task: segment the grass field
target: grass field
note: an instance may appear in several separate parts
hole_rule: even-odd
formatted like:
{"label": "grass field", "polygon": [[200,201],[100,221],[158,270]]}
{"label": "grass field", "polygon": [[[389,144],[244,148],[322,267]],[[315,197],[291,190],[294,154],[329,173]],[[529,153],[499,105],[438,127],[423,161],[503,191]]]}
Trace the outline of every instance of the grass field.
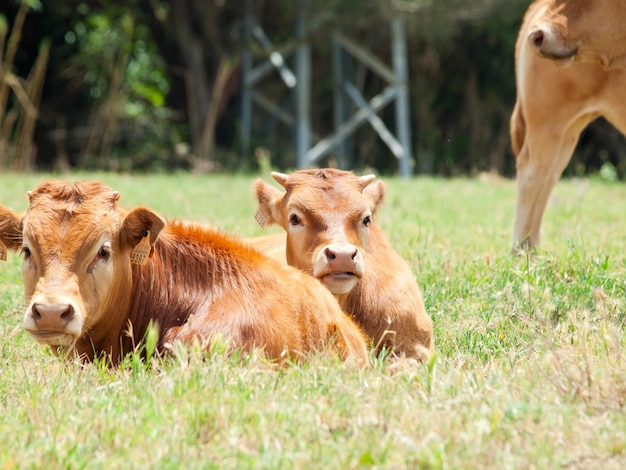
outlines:
{"label": "grass field", "polygon": [[[553,468],[626,469],[626,186],[597,180],[562,181],[555,191],[544,222],[542,249],[532,258],[510,256],[515,182],[485,175],[474,179],[386,179],[388,196],[375,221],[387,231],[394,246],[408,260],[424,292],[427,308],[435,323],[437,354],[429,364],[393,371],[376,359],[372,367],[358,372],[324,359],[276,372],[254,359],[235,361],[216,351],[205,355],[193,349],[181,350],[177,357],[140,364],[128,361],[121,369],[60,363],[50,352],[38,346],[19,329],[24,308],[19,255],[11,253],[0,269],[0,468],[325,468],[408,468],[459,469]],[[75,174],[63,179],[99,179],[120,191],[123,206],[148,205],[165,216],[200,220],[244,236],[263,234],[253,219],[255,208],[252,187],[254,176],[190,175],[123,176],[110,174]],[[47,176],[4,174],[0,176],[0,203],[20,212],[27,207],[26,192]]]}

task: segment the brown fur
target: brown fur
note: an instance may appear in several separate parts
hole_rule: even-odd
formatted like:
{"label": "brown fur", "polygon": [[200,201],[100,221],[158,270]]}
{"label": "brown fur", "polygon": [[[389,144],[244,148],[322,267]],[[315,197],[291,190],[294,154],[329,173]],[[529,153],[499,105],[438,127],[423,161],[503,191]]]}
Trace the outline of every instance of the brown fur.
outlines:
{"label": "brown fur", "polygon": [[[274,176],[287,190],[282,193],[260,180],[256,181],[256,191],[259,204],[257,219],[265,224],[276,223],[283,227],[288,234],[248,239],[254,246],[266,253],[301,269],[308,274],[315,276],[315,265],[325,248],[338,241],[351,243],[362,254],[364,268],[363,275],[348,292],[335,294],[342,308],[352,314],[379,350],[383,347],[393,350],[395,354],[425,360],[434,349],[433,324],[426,312],[421,291],[407,263],[394,251],[382,230],[372,222],[365,230],[361,225],[362,219],[369,214],[373,215],[385,196],[382,182],[370,184],[372,177],[366,182],[350,172],[331,169],[297,171],[287,176],[287,180]],[[289,217],[295,212],[302,218],[302,227],[293,227]],[[283,250],[277,257],[277,244],[282,244]]]}
{"label": "brown fur", "polygon": [[[260,347],[268,359],[278,362],[305,357],[313,352],[329,350],[334,354],[363,366],[368,361],[365,340],[358,326],[341,311],[333,297],[316,281],[294,269],[282,266],[237,240],[206,226],[177,221],[167,223],[150,209],[142,208],[126,211],[116,206],[118,195],[99,183],[45,183],[31,193],[29,210],[23,220],[0,206],[0,238],[16,250],[23,243],[31,250],[24,262],[24,279],[26,298],[30,303],[25,314],[25,326],[39,340],[54,347],[62,345],[89,360],[104,353],[115,363],[141,342],[151,320],[159,327],[159,351],[175,341],[208,343],[218,335],[233,348],[248,351]],[[130,252],[148,229],[153,253],[145,266],[130,265]],[[70,322],[39,318],[36,309],[56,308],[67,303],[73,308]],[[42,330],[58,331],[58,337],[37,337]],[[75,328],[72,343],[66,333]],[[16,244],[15,231],[24,235]],[[106,257],[108,246],[112,254]]]}
{"label": "brown fur", "polygon": [[516,48],[516,70],[517,98],[510,122],[511,144],[516,157],[517,177],[517,200],[512,249],[535,246],[539,243],[542,218],[551,193],[570,159],[583,129],[597,117],[603,116],[621,132],[626,134],[626,69],[626,0],[613,1],[601,0],[536,0],[528,9],[519,33]]}

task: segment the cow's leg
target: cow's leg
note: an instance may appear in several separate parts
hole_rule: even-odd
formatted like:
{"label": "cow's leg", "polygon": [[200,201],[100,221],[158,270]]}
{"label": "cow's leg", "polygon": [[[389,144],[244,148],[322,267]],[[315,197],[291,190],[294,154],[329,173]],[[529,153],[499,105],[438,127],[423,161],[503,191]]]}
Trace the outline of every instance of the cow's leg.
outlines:
{"label": "cow's leg", "polygon": [[581,121],[570,127],[563,135],[559,135],[558,130],[564,128],[557,122],[548,126],[546,122],[541,129],[528,129],[524,144],[517,158],[517,195],[516,212],[513,239],[513,250],[528,249],[538,246],[540,238],[540,231],[542,220],[550,195],[571,157],[582,129]]}

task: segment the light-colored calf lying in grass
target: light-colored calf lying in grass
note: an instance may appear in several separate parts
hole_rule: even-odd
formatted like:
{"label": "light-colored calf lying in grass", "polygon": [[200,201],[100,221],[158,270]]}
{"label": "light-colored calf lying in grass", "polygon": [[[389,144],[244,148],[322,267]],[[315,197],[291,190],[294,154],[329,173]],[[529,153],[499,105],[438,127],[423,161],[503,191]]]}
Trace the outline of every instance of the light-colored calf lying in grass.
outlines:
{"label": "light-colored calf lying in grass", "polygon": [[374,215],[384,196],[385,188],[381,181],[372,184],[375,175],[358,177],[351,172],[330,169],[300,171],[290,174],[272,173],[273,178],[286,189],[282,192],[259,179],[255,184],[259,205],[256,218],[262,228],[276,223],[285,229],[286,235],[281,234],[251,239],[253,245],[268,255],[298,268],[318,279],[335,295],[343,309],[354,317],[374,343],[378,351],[385,347],[395,355],[424,360],[428,358],[433,350],[433,324],[425,309],[422,293],[408,265],[392,247],[384,233],[374,222]]}

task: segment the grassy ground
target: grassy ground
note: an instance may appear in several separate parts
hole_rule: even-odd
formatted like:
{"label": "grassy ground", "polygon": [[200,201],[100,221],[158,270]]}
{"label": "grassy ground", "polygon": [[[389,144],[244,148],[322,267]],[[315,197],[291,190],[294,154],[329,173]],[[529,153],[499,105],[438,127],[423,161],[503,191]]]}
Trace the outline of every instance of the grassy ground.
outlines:
{"label": "grassy ground", "polygon": [[[359,468],[626,468],[626,229],[624,225],[626,186],[598,181],[562,181],[557,188],[545,218],[542,249],[533,259],[509,256],[515,193],[514,182],[489,176],[475,179],[387,179],[388,197],[377,218],[397,249],[411,263],[436,326],[437,355],[430,364],[393,371],[377,360],[369,370],[354,371],[321,359],[279,372],[269,370],[254,358],[237,362],[220,354],[183,350],[175,359],[154,360],[145,366],[130,362],[117,371],[97,365],[63,364],[19,330],[23,307],[19,256],[11,254],[0,270],[0,468]],[[121,192],[124,206],[146,204],[168,217],[197,219],[245,236],[262,234],[254,221],[253,176],[130,176],[84,174],[69,179],[101,179]],[[45,176],[4,174],[0,176],[0,203],[20,212],[26,208],[26,192]]]}

